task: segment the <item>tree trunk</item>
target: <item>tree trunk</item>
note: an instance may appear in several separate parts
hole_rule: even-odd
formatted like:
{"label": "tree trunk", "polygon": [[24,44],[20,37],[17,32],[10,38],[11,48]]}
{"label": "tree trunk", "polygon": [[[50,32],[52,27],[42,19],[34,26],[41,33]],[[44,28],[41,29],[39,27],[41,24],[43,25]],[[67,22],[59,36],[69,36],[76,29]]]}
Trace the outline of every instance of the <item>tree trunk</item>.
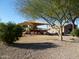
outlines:
{"label": "tree trunk", "polygon": [[75,27],[75,20],[72,20],[72,31],[74,31]]}
{"label": "tree trunk", "polygon": [[79,16],[75,17],[76,18],[72,19],[72,30],[74,31],[76,27],[75,24],[75,22],[78,17]]}
{"label": "tree trunk", "polygon": [[72,31],[76,30],[75,29],[75,24],[73,22],[72,27]]}
{"label": "tree trunk", "polygon": [[60,35],[60,40],[63,41],[62,30],[62,26],[60,26],[60,33],[59,37]]}

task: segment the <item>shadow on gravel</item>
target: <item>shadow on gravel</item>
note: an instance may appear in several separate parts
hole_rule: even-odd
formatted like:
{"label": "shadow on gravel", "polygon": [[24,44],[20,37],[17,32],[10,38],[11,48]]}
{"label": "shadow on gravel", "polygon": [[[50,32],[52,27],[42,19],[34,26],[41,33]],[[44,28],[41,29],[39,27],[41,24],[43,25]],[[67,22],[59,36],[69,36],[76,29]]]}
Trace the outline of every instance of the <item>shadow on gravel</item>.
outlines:
{"label": "shadow on gravel", "polygon": [[43,42],[45,43],[16,43],[12,45],[9,46],[14,47],[20,48],[27,49],[29,49],[40,50],[50,48],[55,48],[59,46],[53,43]]}

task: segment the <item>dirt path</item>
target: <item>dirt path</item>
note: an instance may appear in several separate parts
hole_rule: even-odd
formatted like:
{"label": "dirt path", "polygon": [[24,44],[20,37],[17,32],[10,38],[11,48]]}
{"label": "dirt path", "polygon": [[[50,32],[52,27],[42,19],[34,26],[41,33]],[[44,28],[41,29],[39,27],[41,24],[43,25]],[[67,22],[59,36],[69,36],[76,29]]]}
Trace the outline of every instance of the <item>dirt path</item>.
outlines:
{"label": "dirt path", "polygon": [[[28,35],[25,37],[20,38],[19,42],[18,40],[17,43],[14,45],[8,46],[4,46],[0,47],[0,59],[79,59],[79,42],[78,41],[76,42],[71,42],[56,40],[59,38],[55,36],[38,36],[40,35],[30,36]],[[68,38],[68,39],[72,37],[68,37],[68,36],[63,38],[67,39]]]}

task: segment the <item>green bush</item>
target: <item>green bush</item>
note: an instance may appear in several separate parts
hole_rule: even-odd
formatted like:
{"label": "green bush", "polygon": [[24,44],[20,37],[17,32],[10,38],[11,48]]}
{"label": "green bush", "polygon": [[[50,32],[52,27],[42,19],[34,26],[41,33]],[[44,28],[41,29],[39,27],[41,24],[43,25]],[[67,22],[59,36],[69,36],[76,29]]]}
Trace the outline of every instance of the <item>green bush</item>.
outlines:
{"label": "green bush", "polygon": [[17,37],[21,37],[22,35],[23,29],[20,25],[16,25],[15,29],[16,31],[16,35]]}
{"label": "green bush", "polygon": [[[10,22],[9,23],[5,24],[4,23],[0,23],[0,39],[1,39],[1,41],[3,41],[4,43],[11,44],[14,43],[15,41],[18,40],[19,34],[21,35],[20,33],[21,33],[20,30],[17,29],[20,28],[19,26],[16,26],[16,24]],[[20,32],[20,33],[19,32]]]}
{"label": "green bush", "polygon": [[71,32],[72,37],[73,36],[77,36],[78,38],[79,34],[79,29],[75,29],[75,30]]}

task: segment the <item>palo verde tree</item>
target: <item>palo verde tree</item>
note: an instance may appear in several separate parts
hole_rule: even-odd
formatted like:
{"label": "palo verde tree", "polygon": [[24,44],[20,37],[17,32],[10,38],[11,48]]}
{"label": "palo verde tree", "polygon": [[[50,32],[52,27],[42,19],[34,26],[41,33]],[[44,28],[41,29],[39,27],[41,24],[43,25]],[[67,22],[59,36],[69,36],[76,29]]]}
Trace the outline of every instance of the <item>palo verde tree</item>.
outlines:
{"label": "palo verde tree", "polygon": [[79,0],[66,0],[65,3],[66,4],[65,7],[67,10],[67,14],[68,12],[67,17],[72,23],[72,28],[74,32],[75,26],[75,21],[78,17],[79,19]]}
{"label": "palo verde tree", "polygon": [[69,22],[70,18],[69,20],[70,16],[68,15],[69,13],[69,9],[67,8],[67,4],[70,8],[72,6],[68,5],[67,1],[68,2],[69,1],[70,2],[73,0],[68,1],[70,0],[66,1],[68,0],[21,0],[23,1],[19,0],[21,1],[17,1],[21,3],[19,4],[20,6],[19,11],[20,9],[20,13],[21,11],[24,15],[28,15],[34,18],[42,18],[49,23],[52,27],[53,28],[55,28],[56,26],[56,28],[59,32],[60,39],[63,40],[62,34],[64,25]]}

